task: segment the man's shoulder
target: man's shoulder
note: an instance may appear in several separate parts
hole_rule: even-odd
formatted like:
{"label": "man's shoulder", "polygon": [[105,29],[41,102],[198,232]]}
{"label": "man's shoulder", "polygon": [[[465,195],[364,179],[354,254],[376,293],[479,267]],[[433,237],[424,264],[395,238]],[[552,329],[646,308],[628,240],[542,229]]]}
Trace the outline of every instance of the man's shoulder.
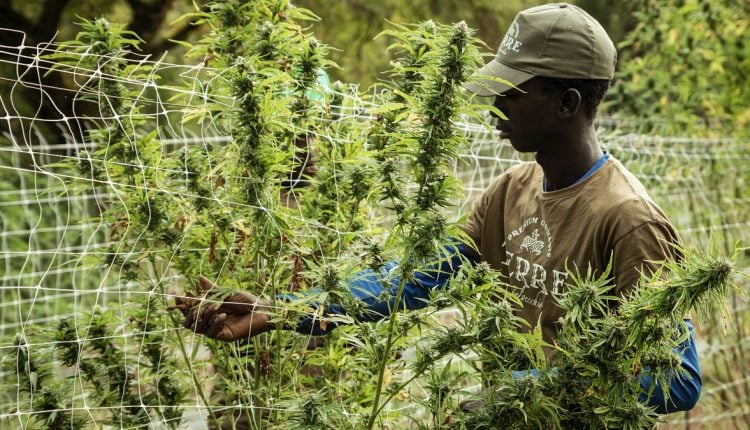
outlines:
{"label": "man's shoulder", "polygon": [[505,173],[508,174],[529,174],[535,171],[540,168],[538,163],[531,161],[522,161],[508,168]]}
{"label": "man's shoulder", "polygon": [[617,159],[611,156],[608,165],[610,169],[611,186],[615,187],[614,191],[631,194],[644,195],[648,195],[647,190],[638,178],[624,165]]}
{"label": "man's shoulder", "polygon": [[520,182],[529,183],[534,180],[534,178],[541,174],[541,167],[535,162],[530,162],[524,161],[510,167],[497,178],[496,182]]}
{"label": "man's shoulder", "polygon": [[619,160],[612,158],[608,164],[603,186],[607,188],[600,193],[604,197],[603,202],[609,213],[617,214],[618,218],[626,217],[634,221],[637,217],[643,222],[660,222],[670,223],[664,213],[651,197],[640,180],[622,164]]}
{"label": "man's shoulder", "polygon": [[520,162],[509,167],[501,174],[493,180],[485,190],[485,197],[494,199],[509,192],[517,193],[523,190],[531,190],[536,188],[534,184],[538,183],[540,189],[543,176],[543,172],[536,162]]}

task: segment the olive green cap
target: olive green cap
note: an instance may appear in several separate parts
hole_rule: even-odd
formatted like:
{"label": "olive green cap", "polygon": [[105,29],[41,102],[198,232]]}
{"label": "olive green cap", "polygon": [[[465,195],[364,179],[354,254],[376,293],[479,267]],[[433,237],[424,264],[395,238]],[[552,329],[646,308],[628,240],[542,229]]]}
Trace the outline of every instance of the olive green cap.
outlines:
{"label": "olive green cap", "polygon": [[[577,6],[565,3],[554,3],[523,10],[517,15],[501,42],[495,58],[473,75],[471,81],[465,85],[468,90],[480,96],[493,96],[504,92],[527,81],[536,76],[576,79],[613,79],[616,61],[616,50],[614,44],[600,23],[586,12]],[[496,79],[507,81],[511,86]]]}

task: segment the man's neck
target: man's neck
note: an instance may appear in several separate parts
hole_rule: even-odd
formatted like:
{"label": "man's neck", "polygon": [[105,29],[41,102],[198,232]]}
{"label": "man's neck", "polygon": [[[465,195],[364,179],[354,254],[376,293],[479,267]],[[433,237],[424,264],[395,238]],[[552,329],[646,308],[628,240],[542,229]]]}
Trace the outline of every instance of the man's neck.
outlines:
{"label": "man's neck", "polygon": [[604,154],[600,146],[593,127],[587,127],[584,132],[576,138],[561,142],[558,151],[538,152],[536,156],[536,161],[542,167],[545,177],[547,191],[553,191],[569,187],[578,181]]}

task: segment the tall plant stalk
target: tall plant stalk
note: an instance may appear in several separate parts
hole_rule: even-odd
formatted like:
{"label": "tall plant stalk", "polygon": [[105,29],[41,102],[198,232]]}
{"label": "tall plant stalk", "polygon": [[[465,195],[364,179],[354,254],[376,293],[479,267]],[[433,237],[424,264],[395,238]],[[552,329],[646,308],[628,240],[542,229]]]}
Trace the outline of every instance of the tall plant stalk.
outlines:
{"label": "tall plant stalk", "polygon": [[[448,175],[448,168],[455,162],[458,148],[463,141],[454,127],[453,123],[462,110],[462,97],[459,92],[461,84],[467,79],[478,58],[471,37],[471,32],[463,22],[449,28],[442,28],[442,34],[438,33],[434,47],[427,49],[426,37],[420,40],[418,44],[408,44],[416,38],[404,37],[404,48],[410,55],[413,64],[423,60],[413,56],[425,56],[422,74],[428,79],[422,89],[413,96],[402,97],[412,102],[410,113],[417,115],[421,123],[419,128],[408,128],[402,139],[415,146],[406,150],[417,192],[407,200],[394,185],[393,171],[385,171],[385,191],[394,204],[398,234],[403,235],[403,251],[399,270],[400,280],[388,323],[387,335],[378,366],[378,375],[372,409],[366,427],[372,429],[383,406],[380,402],[384,381],[385,372],[397,334],[396,325],[406,283],[411,280],[421,264],[439,255],[443,241],[447,240],[449,229],[440,209],[455,201],[460,186]],[[413,85],[414,70],[408,70],[403,83]],[[432,30],[432,25],[421,27]],[[387,151],[391,148],[383,147],[381,151]]]}

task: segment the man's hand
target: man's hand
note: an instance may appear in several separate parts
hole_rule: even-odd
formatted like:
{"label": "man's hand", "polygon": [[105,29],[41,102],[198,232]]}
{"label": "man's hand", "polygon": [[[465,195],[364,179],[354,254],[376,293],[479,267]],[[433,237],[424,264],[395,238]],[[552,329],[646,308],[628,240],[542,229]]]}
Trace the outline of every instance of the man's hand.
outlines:
{"label": "man's hand", "polygon": [[181,310],[185,318],[183,326],[195,332],[216,339],[229,342],[249,338],[273,329],[269,306],[259,298],[244,292],[235,292],[224,298],[222,303],[214,303],[208,298],[215,294],[217,287],[207,277],[201,276],[199,280],[200,284],[199,296],[195,297],[191,295],[185,298],[176,297],[174,309]]}

